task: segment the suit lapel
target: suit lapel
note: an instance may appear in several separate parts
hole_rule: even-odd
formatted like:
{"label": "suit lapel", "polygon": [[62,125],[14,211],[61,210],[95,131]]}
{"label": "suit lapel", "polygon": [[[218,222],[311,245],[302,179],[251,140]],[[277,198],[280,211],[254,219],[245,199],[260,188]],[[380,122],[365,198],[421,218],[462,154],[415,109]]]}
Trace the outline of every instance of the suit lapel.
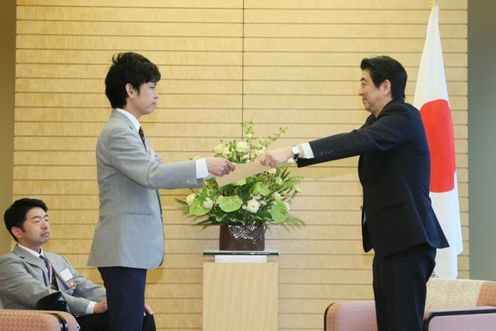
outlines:
{"label": "suit lapel", "polygon": [[[111,113],[110,117],[113,118],[119,122],[122,122],[122,125],[126,127],[130,130],[130,134],[136,135],[141,142],[141,137],[140,137],[138,132],[133,125],[133,124],[130,119],[118,111],[114,109],[113,109]],[[148,155],[152,154],[151,153],[151,149],[148,143],[146,136],[145,135],[144,141],[145,139],[145,144],[143,147]]]}
{"label": "suit lapel", "polygon": [[[27,263],[33,266],[40,268],[43,272],[44,277],[46,282],[48,282],[48,275],[46,269],[45,263],[39,258],[35,256],[21,247],[17,245],[15,246],[14,253]],[[44,254],[47,259],[51,265],[57,285],[61,288],[62,277],[60,274],[61,270],[58,269],[61,267],[56,264],[50,253],[45,252]]]}
{"label": "suit lapel", "polygon": [[[367,154],[362,154],[364,155],[360,155],[358,163],[358,172],[360,181],[363,185],[365,183],[366,179],[366,171],[367,167],[366,164]],[[374,123],[375,123],[377,119],[374,115],[369,115],[365,122],[362,126],[361,129],[366,128],[370,126]]]}
{"label": "suit lapel", "polygon": [[30,265],[37,268],[41,269],[42,272],[44,276],[44,280],[47,285],[48,280],[48,276],[47,271],[45,264],[42,260],[18,245],[16,245],[14,249],[13,253],[20,257],[21,259]]}
{"label": "suit lapel", "polygon": [[39,258],[35,256],[21,247],[17,245],[16,246],[13,252],[26,262],[30,264],[38,267],[44,270],[45,272],[45,265],[43,261]]}

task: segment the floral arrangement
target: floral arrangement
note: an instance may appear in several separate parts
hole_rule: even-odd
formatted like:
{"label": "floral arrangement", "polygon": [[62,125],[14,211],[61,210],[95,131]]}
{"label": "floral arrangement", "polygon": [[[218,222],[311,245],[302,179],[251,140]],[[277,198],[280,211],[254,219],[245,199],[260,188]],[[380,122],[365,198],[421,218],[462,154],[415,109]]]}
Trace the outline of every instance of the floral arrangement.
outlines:
{"label": "floral arrangement", "polygon": [[[242,225],[263,224],[265,228],[273,224],[278,224],[291,227],[303,224],[303,221],[289,214],[291,200],[299,191],[298,185],[303,177],[290,175],[289,165],[281,166],[221,187],[216,182],[215,178],[207,179],[202,188],[195,190],[184,199],[176,199],[181,208],[186,215],[202,219],[197,224],[205,227],[213,225]],[[285,128],[281,128],[275,133],[265,138],[256,138],[254,132],[252,123],[243,123],[244,139],[222,142],[214,148],[214,156],[223,157],[237,164],[256,162],[256,158],[272,143],[276,140],[285,132]]]}

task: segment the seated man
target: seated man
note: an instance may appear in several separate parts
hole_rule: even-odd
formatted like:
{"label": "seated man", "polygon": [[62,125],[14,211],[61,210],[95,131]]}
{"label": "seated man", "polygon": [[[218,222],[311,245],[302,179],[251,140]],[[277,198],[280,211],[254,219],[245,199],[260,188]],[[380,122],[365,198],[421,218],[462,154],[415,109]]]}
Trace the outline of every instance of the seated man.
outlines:
{"label": "seated man", "polygon": [[[56,291],[60,291],[63,295],[71,312],[75,315],[82,331],[106,331],[108,327],[108,318],[105,288],[91,282],[78,273],[65,257],[56,254],[43,251],[41,247],[48,242],[50,234],[50,225],[48,221],[47,206],[43,201],[36,199],[24,198],[16,201],[5,211],[4,218],[6,227],[17,243],[13,252],[0,257],[0,303],[7,309],[36,309],[38,300]],[[144,322],[143,330],[150,331],[155,330],[155,325],[150,307],[145,307],[147,312]]]}

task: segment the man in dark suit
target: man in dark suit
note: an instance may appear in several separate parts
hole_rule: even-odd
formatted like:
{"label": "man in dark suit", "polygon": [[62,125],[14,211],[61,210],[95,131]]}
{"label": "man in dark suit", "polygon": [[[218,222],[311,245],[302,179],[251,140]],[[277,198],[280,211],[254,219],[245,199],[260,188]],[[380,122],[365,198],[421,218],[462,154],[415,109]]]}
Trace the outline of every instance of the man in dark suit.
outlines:
{"label": "man in dark suit", "polygon": [[373,282],[378,327],[379,331],[421,331],[426,298],[426,283],[434,268],[436,249],[447,247],[447,242],[431,206],[429,195],[430,169],[430,157],[425,132],[418,110],[404,101],[404,91],[407,79],[406,71],[399,62],[387,56],[362,59],[361,66],[362,74],[359,92],[365,109],[371,113],[362,127],[351,132],[334,135],[292,147],[276,149],[263,154],[260,159],[262,164],[275,167],[291,158],[295,158],[299,167],[359,155],[358,172],[363,191],[362,225],[363,245],[365,252],[374,249]]}

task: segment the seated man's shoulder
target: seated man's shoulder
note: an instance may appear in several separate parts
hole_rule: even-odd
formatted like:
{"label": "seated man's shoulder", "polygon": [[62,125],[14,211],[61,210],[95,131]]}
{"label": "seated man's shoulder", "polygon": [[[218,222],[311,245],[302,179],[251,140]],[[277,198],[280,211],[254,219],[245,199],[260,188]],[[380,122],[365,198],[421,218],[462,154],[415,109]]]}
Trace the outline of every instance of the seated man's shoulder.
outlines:
{"label": "seated man's shoulder", "polygon": [[5,254],[0,256],[0,263],[6,263],[10,261],[17,260],[21,260],[20,256],[12,252]]}
{"label": "seated man's shoulder", "polygon": [[9,254],[1,255],[0,258],[0,279],[2,279],[6,274],[10,274],[13,272],[18,271],[21,267],[21,269],[25,269],[26,267],[26,262],[21,259],[21,257],[13,253],[7,253]]}

